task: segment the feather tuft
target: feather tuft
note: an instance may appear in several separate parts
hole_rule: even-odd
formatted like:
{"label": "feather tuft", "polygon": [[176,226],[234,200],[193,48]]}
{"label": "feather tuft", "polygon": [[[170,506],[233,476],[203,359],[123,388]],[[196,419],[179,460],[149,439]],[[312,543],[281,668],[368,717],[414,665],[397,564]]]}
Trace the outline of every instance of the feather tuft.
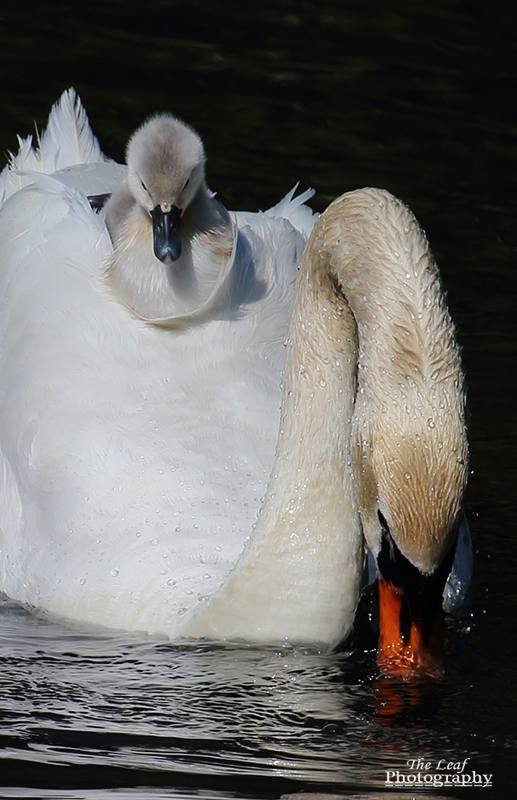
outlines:
{"label": "feather tuft", "polygon": [[39,143],[39,155],[42,172],[51,173],[64,168],[78,164],[94,163],[106,160],[100,148],[98,140],[92,133],[86,113],[75,91],[71,88],[63,93],[60,99],[53,107],[50,114],[47,127]]}
{"label": "feather tuft", "polygon": [[288,219],[295,228],[306,237],[309,236],[315,222],[319,215],[314,212],[305,204],[315,193],[314,188],[309,188],[302,193],[295,197],[299,184],[297,183],[280,202],[266,211],[266,215],[278,219],[283,218]]}

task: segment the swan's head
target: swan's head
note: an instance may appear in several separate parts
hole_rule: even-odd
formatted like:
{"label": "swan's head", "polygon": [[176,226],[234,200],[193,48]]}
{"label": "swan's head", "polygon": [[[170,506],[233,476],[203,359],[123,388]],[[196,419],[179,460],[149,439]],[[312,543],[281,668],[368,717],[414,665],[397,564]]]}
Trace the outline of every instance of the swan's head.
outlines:
{"label": "swan's head", "polygon": [[168,115],[158,115],[148,120],[132,136],[127,146],[128,188],[135,201],[148,213],[152,221],[154,251],[157,258],[168,265],[181,256],[181,217],[205,182],[205,153],[201,140],[195,131],[175,117]]}
{"label": "swan's head", "polygon": [[442,594],[453,564],[459,528],[463,515],[463,502],[468,472],[468,444],[463,412],[464,395],[459,390],[455,399],[449,400],[449,408],[424,420],[415,426],[415,418],[407,414],[398,414],[386,409],[370,420],[369,427],[361,426],[362,435],[357,442],[360,509],[364,535],[376,560],[379,586],[380,640],[381,661],[391,671],[410,672],[415,668],[432,673],[440,670],[438,663],[443,637]]}

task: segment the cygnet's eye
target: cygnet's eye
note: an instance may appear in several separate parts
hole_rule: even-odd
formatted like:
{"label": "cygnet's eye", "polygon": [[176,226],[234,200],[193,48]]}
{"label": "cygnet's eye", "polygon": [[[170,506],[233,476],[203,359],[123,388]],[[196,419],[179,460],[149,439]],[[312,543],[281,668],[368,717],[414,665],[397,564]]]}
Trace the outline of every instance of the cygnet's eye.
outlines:
{"label": "cygnet's eye", "polygon": [[184,191],[187,187],[188,186],[190,181],[190,176],[186,181],[183,187],[182,191]]}
{"label": "cygnet's eye", "polygon": [[139,176],[139,180],[143,190],[150,196],[148,197],[151,197],[151,193],[143,181]]}

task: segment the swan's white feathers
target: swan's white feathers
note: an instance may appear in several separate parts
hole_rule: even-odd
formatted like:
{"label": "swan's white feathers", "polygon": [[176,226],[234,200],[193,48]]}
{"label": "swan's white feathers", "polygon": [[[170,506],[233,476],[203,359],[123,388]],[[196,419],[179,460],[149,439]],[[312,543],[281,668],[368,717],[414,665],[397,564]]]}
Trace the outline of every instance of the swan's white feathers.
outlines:
{"label": "swan's white feathers", "polygon": [[86,113],[74,90],[71,89],[63,93],[60,99],[53,107],[44,133],[41,138],[39,145],[39,158],[41,162],[41,171],[51,173],[73,165],[95,163],[105,160],[98,141],[91,131]]}
{"label": "swan's white feathers", "polygon": [[7,165],[0,174],[0,206],[15,192],[27,185],[30,181],[27,177],[23,175],[23,171],[27,170],[32,171],[39,170],[40,163],[32,143],[32,135],[24,139],[18,137],[19,150],[17,154],[9,153],[9,160]]}
{"label": "swan's white feathers", "polygon": [[[52,108],[45,131],[38,141],[38,146],[34,148],[32,135],[23,140],[18,136],[19,150],[17,154],[10,154],[9,162],[0,175],[0,206],[15,192],[32,182],[32,172],[53,173],[77,165],[82,165],[82,170],[86,170],[86,165],[105,163],[109,171],[108,162],[101,151],[98,141],[91,131],[85,111],[74,90],[69,88]],[[104,191],[111,191],[116,184],[112,181],[103,190],[91,184],[88,188],[90,195]]]}
{"label": "swan's white feathers", "polygon": [[306,204],[316,192],[311,187],[295,197],[295,194],[299,184],[296,184],[285,197],[264,213],[276,219],[288,219],[293,226],[303,234],[306,239],[309,236],[313,228],[315,221],[318,217]]}
{"label": "swan's white feathers", "polygon": [[109,161],[75,165],[71,167],[66,167],[58,171],[56,175],[61,183],[75,189],[84,196],[93,195],[109,194],[118,188],[123,182],[126,176],[126,170],[125,166]]}
{"label": "swan's white feathers", "polygon": [[[401,550],[423,571],[430,571],[441,557],[462,501],[467,459],[462,376],[454,333],[425,240],[411,214],[389,194],[369,189],[343,196],[321,217],[304,252],[304,240],[315,219],[293,192],[265,214],[228,213],[205,185],[203,147],[197,134],[173,117],[154,118],[137,132],[128,149],[129,168],[140,181],[132,195],[117,169],[105,162],[76,97],[70,92],[55,106],[38,151],[27,140],[0,179],[0,195],[11,195],[0,211],[1,268],[0,273],[0,588],[18,601],[80,620],[167,635],[337,644],[352,626],[362,575],[362,523],[372,553],[379,552],[379,509],[383,513]],[[161,203],[182,202],[182,253],[172,271],[153,256],[147,190]],[[85,196],[100,189],[112,189],[110,237],[103,217],[93,212]],[[281,375],[287,350],[282,410]],[[301,263],[292,315],[294,278]]]}
{"label": "swan's white feathers", "polygon": [[2,505],[0,509],[1,589],[22,602],[90,622],[176,635],[184,613],[223,583],[250,533],[272,468],[281,395],[280,376],[296,266],[303,247],[303,236],[285,219],[264,216],[236,219],[241,277],[222,300],[213,319],[170,332],[136,319],[120,302],[103,275],[112,253],[112,243],[101,216],[92,211],[80,188],[89,193],[106,165],[101,162],[49,175],[27,175],[31,184],[5,202],[0,214],[0,238],[2,242],[1,401]]}

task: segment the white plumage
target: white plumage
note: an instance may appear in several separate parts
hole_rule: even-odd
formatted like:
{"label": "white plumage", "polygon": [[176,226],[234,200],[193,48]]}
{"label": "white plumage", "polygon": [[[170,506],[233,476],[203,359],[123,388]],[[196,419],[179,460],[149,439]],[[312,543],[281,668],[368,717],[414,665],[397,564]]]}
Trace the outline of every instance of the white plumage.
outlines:
{"label": "white plumage", "polygon": [[299,228],[311,226],[311,211],[299,208],[307,194],[266,213],[232,215],[232,228],[239,231],[230,287],[210,318],[168,331],[140,320],[119,301],[105,273],[114,251],[103,218],[92,211],[84,195],[117,189],[121,168],[105,160],[87,126],[83,110],[70,91],[53,110],[38,152],[24,147],[1,178],[6,201],[0,213],[2,325],[1,402],[2,503],[0,509],[2,589],[17,600],[65,615],[103,624],[175,635],[178,620],[223,582],[251,532],[272,468],[281,399],[280,379],[293,283],[306,235],[288,220],[294,214]]}
{"label": "white plumage", "polygon": [[[203,145],[196,133],[172,116],[150,119],[129,141],[127,171],[103,157],[75,95],[69,91],[54,108],[38,150],[25,141],[0,177],[0,306],[0,589],[23,603],[79,620],[170,636],[336,644],[350,631],[363,578],[363,530],[377,561],[387,558],[388,583],[392,580],[389,548],[398,548],[401,563],[409,562],[410,586],[422,606],[418,580],[440,573],[432,588],[438,599],[443,587],[441,565],[452,551],[460,521],[467,466],[463,376],[453,329],[426,240],[411,213],[386,191],[362,190],[336,200],[318,222],[305,251],[293,301],[294,277],[315,218],[303,203],[311,193],[287,197],[265,214],[228,213],[205,185]],[[85,195],[112,192],[105,214],[95,215]],[[281,384],[287,335],[287,360],[283,406]],[[397,647],[406,658],[405,643],[397,632]],[[457,578],[450,594],[462,595]]]}

